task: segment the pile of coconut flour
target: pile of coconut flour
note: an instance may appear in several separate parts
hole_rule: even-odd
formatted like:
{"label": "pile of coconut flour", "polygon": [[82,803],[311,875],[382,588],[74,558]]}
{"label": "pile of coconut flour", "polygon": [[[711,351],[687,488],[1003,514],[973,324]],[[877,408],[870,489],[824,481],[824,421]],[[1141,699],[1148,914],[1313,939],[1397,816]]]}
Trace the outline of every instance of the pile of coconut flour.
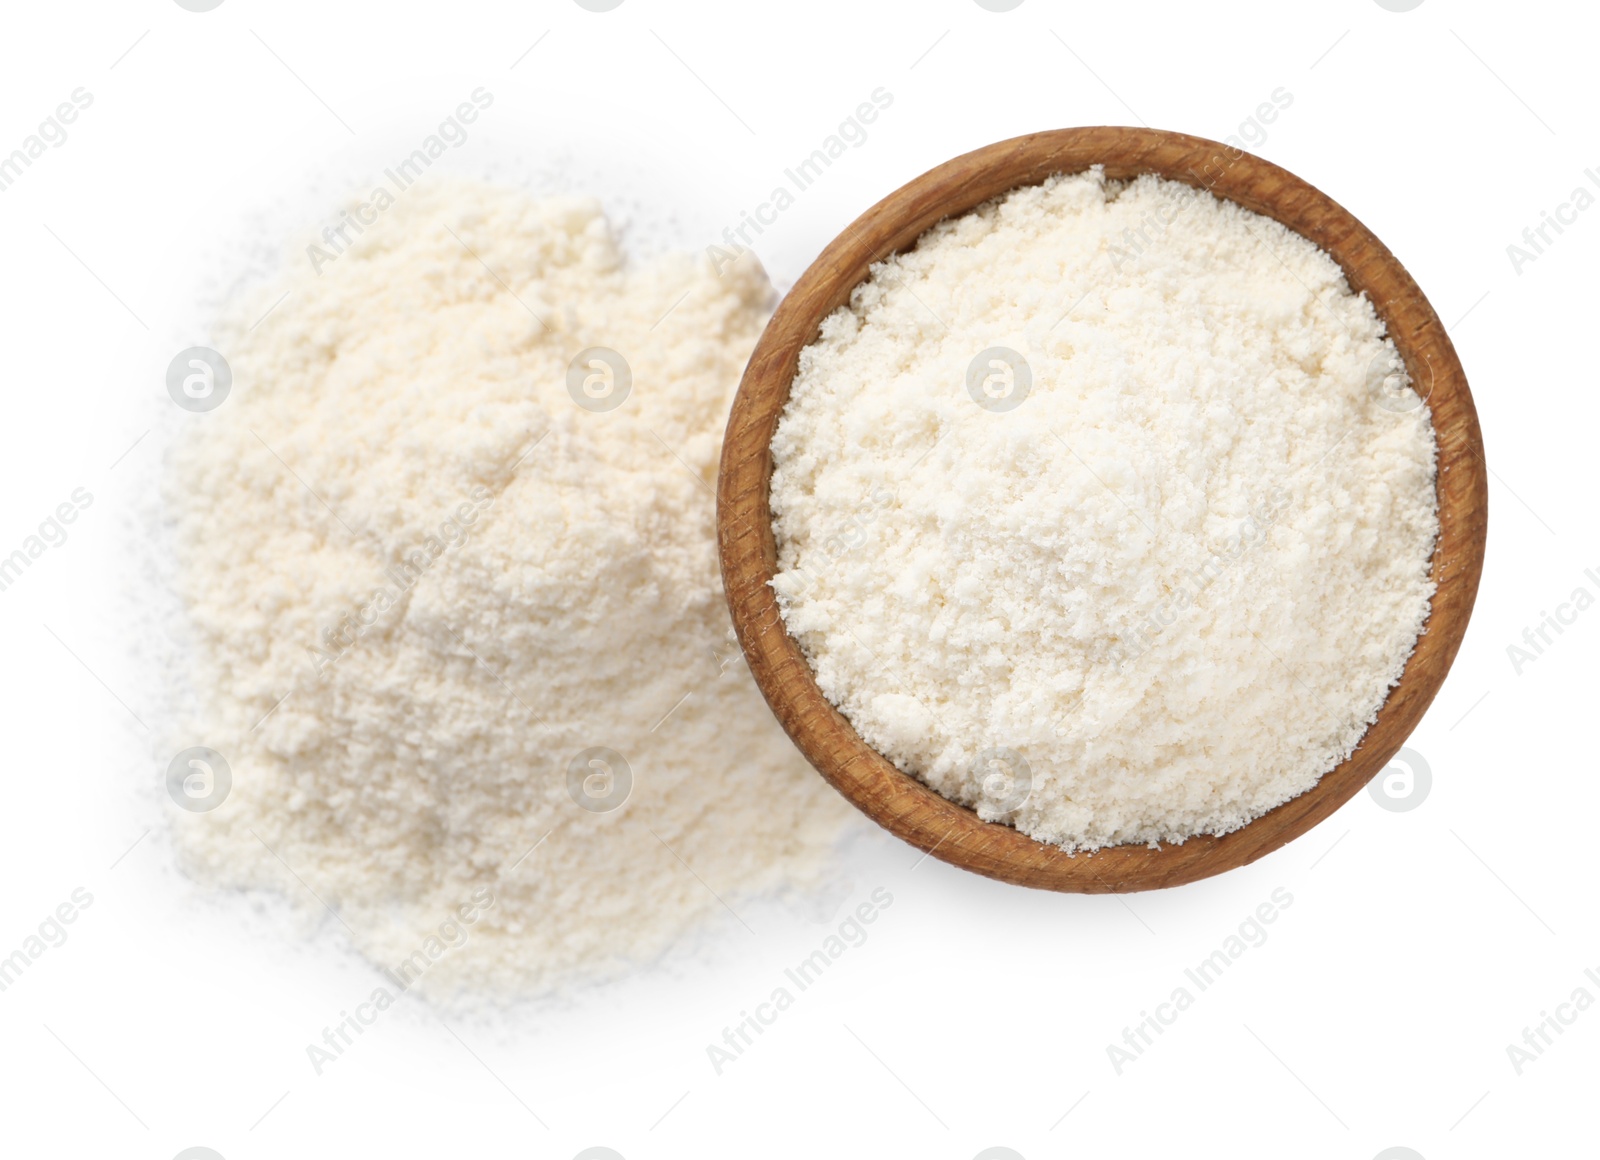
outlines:
{"label": "pile of coconut flour", "polygon": [[1227,832],[1306,790],[1352,751],[1401,673],[1429,611],[1431,554],[1437,531],[1433,426],[1369,300],[1353,295],[1335,262],[1302,237],[1238,206],[1155,177],[1117,185],[1095,170],[1016,191],[929,231],[912,251],[877,266],[805,351],[775,438],[771,496],[781,569],[775,583],[786,625],[810,660],[823,691],[875,749],[949,798],[1069,850]]}
{"label": "pile of coconut flour", "polygon": [[[275,887],[311,907],[332,907],[363,951],[407,985],[526,992],[658,954],[696,921],[752,894],[810,879],[822,864],[848,811],[797,755],[764,704],[734,646],[716,567],[711,483],[732,391],[768,312],[772,289],[752,258],[715,274],[705,260],[678,256],[629,267],[596,203],[461,184],[412,193],[315,275],[308,262],[234,311],[214,338],[233,370],[233,392],[217,410],[191,416],[172,454],[167,492],[195,656],[192,684],[206,693],[185,742],[213,747],[231,766],[232,790],[216,810],[179,814],[179,845],[193,874],[226,885]],[[572,380],[568,362],[591,346],[621,353],[631,376],[586,359]]]}

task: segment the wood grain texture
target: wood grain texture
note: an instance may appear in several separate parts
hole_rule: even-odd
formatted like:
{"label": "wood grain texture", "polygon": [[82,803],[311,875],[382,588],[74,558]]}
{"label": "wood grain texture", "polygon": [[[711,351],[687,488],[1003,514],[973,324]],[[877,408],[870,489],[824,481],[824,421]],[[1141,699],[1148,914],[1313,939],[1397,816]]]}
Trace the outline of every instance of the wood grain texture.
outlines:
{"label": "wood grain texture", "polygon": [[[1421,718],[1440,687],[1461,643],[1478,588],[1486,541],[1487,471],[1475,408],[1458,358],[1433,308],[1395,256],[1351,214],[1311,185],[1263,159],[1206,139],[1141,128],[1095,127],[1044,132],[1007,140],[955,158],[909,183],[868,210],[827,247],[783,300],[751,357],[729,419],[718,479],[718,549],[733,622],[752,673],[781,724],[817,770],[862,811],[908,843],[950,863],[1006,882],[1061,891],[1124,892],[1175,886],[1250,863],[1322,822],[1380,772]],[[1004,825],[986,822],[905,774],[868,746],[823,696],[802,653],[784,628],[770,584],[777,565],[769,502],[772,433],[789,394],[801,349],[816,338],[821,320],[846,300],[874,262],[909,247],[932,225],[1014,188],[1098,164],[1112,180],[1151,173],[1202,188],[1281,222],[1326,250],[1344,270],[1353,289],[1370,296],[1432,411],[1439,449],[1437,484],[1441,531],[1431,566],[1437,589],[1426,628],[1398,684],[1355,753],[1310,790],[1232,834],[1152,847],[1122,846],[1070,856]]]}

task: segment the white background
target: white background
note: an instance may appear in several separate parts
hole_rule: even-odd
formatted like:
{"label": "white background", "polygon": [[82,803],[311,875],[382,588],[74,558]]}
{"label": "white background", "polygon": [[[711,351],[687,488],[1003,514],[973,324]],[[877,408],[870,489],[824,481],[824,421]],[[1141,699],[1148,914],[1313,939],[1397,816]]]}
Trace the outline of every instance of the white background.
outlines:
{"label": "white background", "polygon": [[[10,759],[0,829],[0,955],[9,954],[78,886],[95,901],[0,1000],[0,1155],[167,1157],[199,1144],[226,1156],[571,1156],[599,1144],[626,1156],[909,1155],[966,1159],[997,1145],[1031,1158],[1072,1154],[1367,1157],[1403,1145],[1428,1158],[1574,1153],[1590,1132],[1600,1008],[1588,1011],[1518,1076],[1505,1049],[1600,969],[1591,832],[1600,800],[1591,730],[1600,611],[1586,613],[1519,676],[1506,649],[1600,567],[1593,521],[1593,280],[1600,212],[1588,212],[1518,274],[1505,248],[1598,168],[1590,6],[1432,1],[1396,14],[1370,0],[1092,5],[1034,0],[995,14],[968,0],[811,0],[803,6],[630,0],[602,15],[565,0],[381,3],[233,0],[200,15],[163,0],[7,6],[0,41],[0,153],[11,150],[80,85],[94,104],[0,199],[5,405],[0,434],[0,548],[7,554],[78,486],[95,496],[69,535],[0,596],[0,692]],[[1452,332],[1477,398],[1492,469],[1489,557],[1470,634],[1441,696],[1408,744],[1432,766],[1432,793],[1412,812],[1386,812],[1365,792],[1312,833],[1248,868],[1178,890],[1123,898],[1054,896],[990,882],[929,860],[861,823],[841,862],[837,894],[809,914],[774,904],[745,916],[636,977],[491,1017],[448,1017],[408,997],[319,1077],[304,1049],[374,984],[331,920],[305,935],[275,906],[208,898],[171,869],[158,759],[159,681],[134,655],[140,610],[155,601],[128,548],[132,515],[146,505],[175,412],[161,381],[173,353],[204,338],[216,297],[264,269],[289,225],[320,219],[480,85],[496,99],[448,163],[457,172],[538,178],[597,195],[635,224],[638,244],[701,248],[758,203],[878,85],[895,103],[754,247],[783,288],[848,220],[904,181],[959,152],[1032,129],[1128,122],[1226,137],[1281,85],[1294,99],[1254,150],[1318,185],[1365,221],[1406,263]],[[801,959],[875,886],[895,899],[870,933],[721,1076],[705,1049]],[[1294,897],[1269,934],[1119,1076],[1106,1051],[1279,886]]]}

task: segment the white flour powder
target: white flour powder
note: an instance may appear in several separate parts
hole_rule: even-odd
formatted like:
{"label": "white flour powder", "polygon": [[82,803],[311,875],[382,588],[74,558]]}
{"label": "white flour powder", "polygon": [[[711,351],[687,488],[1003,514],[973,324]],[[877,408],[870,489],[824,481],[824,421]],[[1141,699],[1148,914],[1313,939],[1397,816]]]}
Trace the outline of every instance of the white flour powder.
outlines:
{"label": "white flour powder", "polygon": [[[848,811],[797,755],[765,707],[733,645],[714,557],[712,479],[732,390],[767,313],[771,287],[750,258],[716,278],[705,261],[680,256],[628,268],[596,203],[463,185],[413,193],[318,277],[305,269],[240,307],[215,338],[234,370],[233,393],[219,410],[194,417],[174,453],[169,492],[204,704],[186,744],[209,744],[231,763],[233,791],[217,810],[180,816],[180,844],[194,873],[223,884],[276,887],[309,905],[335,907],[361,949],[408,984],[525,991],[659,953],[699,917],[815,872]],[[569,394],[568,361],[590,346],[620,351],[631,369],[631,392],[616,410],[596,411],[623,382],[616,370],[588,362]],[[247,329],[284,290],[287,296],[254,331]]]}
{"label": "white flour powder", "polygon": [[1227,832],[1305,790],[1353,750],[1400,674],[1428,612],[1435,516],[1433,427],[1369,301],[1353,295],[1336,264],[1301,236],[1237,206],[1154,177],[1119,186],[1095,171],[1021,189],[929,231],[912,251],[878,266],[805,351],[773,444],[779,602],[824,691],[873,747],[948,797],[1068,850]]}

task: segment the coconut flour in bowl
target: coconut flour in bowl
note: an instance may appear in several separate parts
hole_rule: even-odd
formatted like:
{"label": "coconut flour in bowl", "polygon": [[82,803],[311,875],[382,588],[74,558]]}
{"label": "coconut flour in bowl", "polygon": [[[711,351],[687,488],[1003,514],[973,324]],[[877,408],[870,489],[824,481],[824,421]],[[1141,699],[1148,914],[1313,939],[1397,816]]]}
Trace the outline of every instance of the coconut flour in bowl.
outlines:
{"label": "coconut flour in bowl", "polygon": [[1019,189],[929,230],[912,250],[878,264],[804,351],[772,445],[771,503],[779,559],[775,588],[786,627],[809,660],[821,689],[871,747],[948,798],[1068,851],[1230,832],[1308,789],[1352,752],[1400,676],[1429,614],[1431,553],[1438,534],[1434,435],[1426,402],[1412,387],[1382,321],[1327,254],[1277,222],[1185,185],[1151,176],[1115,183],[1094,170]]}

